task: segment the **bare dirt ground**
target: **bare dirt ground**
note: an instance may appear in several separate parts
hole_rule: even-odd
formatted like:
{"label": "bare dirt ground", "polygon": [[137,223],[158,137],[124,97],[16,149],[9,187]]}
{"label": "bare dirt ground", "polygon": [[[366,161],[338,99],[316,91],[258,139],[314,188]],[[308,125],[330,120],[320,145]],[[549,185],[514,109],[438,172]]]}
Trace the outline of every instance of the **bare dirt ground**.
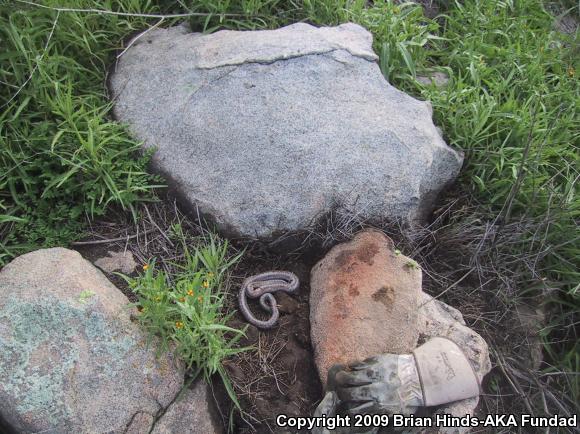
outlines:
{"label": "bare dirt ground", "polygon": [[[278,433],[274,418],[281,413],[292,415],[311,415],[322,396],[321,384],[314,364],[310,336],[309,311],[309,270],[336,243],[351,238],[352,234],[366,226],[378,227],[390,236],[402,253],[417,260],[423,270],[423,287],[425,291],[460,310],[469,326],[482,335],[490,346],[493,369],[487,378],[479,408],[479,414],[532,413],[536,400],[544,400],[546,408],[557,408],[560,401],[567,398],[557,396],[537,373],[542,357],[542,348],[532,332],[541,325],[542,316],[529,313],[538,311],[538,299],[518,297],[518,288],[513,287],[517,265],[538,259],[502,257],[499,245],[512,242],[523,227],[508,227],[501,230],[487,222],[469,220],[470,207],[459,192],[451,192],[434,214],[430,227],[410,230],[391,223],[381,222],[371,225],[345,210],[337,210],[324,217],[312,231],[283,237],[266,243],[249,240],[231,240],[232,248],[246,253],[232,272],[227,310],[237,310],[237,291],[243,279],[250,275],[273,269],[289,270],[297,274],[302,284],[297,295],[276,294],[281,313],[279,325],[270,331],[261,331],[250,325],[241,344],[253,348],[228,360],[226,365],[242,407],[242,412],[234,412],[234,433]],[[130,250],[138,264],[144,264],[154,257],[167,271],[181,255],[180,248],[167,237],[172,224],[179,223],[191,237],[200,236],[205,230],[194,217],[185,216],[171,198],[166,199],[140,209],[141,220],[135,223],[127,213],[113,212],[106,218],[94,223],[87,237],[88,243],[75,243],[74,247],[89,260],[94,261],[108,252]],[[217,379],[213,386],[218,409],[227,427],[231,406],[220,383]],[[120,277],[109,274],[109,278],[133,301],[134,296]],[[246,324],[238,311],[229,324],[242,329]],[[517,313],[523,309],[527,314],[526,321]],[[252,303],[253,310],[259,316],[260,308]],[[516,226],[529,224],[525,222],[514,222]]]}
{"label": "bare dirt ground", "polygon": [[[298,252],[282,253],[284,241],[279,238],[275,246],[244,240],[233,240],[232,249],[245,252],[242,259],[234,268],[230,280],[231,288],[227,305],[227,311],[237,310],[237,289],[246,276],[274,269],[293,271],[300,278],[300,291],[292,296],[280,293],[276,295],[281,315],[278,326],[272,330],[261,331],[250,324],[240,345],[252,348],[227,361],[226,366],[243,409],[242,413],[235,413],[235,432],[277,432],[273,421],[278,414],[299,415],[311,414],[321,397],[322,388],[315,368],[310,340],[309,311],[309,285],[310,269],[323,255],[319,249],[298,248]],[[130,251],[139,265],[133,275],[140,271],[140,265],[147,263],[154,256],[164,269],[171,270],[172,262],[180,260],[181,253],[176,245],[170,245],[167,238],[171,224],[180,223],[192,238],[202,234],[204,229],[182,214],[175,203],[168,200],[142,208],[143,220],[136,224],[123,213],[111,213],[109,217],[94,224],[86,241],[75,243],[74,247],[87,259],[93,262],[102,257],[108,256],[108,252]],[[227,426],[230,411],[232,406],[220,381],[216,379],[213,385],[218,412]],[[125,281],[117,275],[108,273],[108,278],[121,289],[131,301],[136,301],[136,297],[127,286]],[[242,329],[247,325],[241,314],[237,312],[230,322],[230,326]],[[250,299],[250,305],[258,318],[262,315],[258,304]]]}

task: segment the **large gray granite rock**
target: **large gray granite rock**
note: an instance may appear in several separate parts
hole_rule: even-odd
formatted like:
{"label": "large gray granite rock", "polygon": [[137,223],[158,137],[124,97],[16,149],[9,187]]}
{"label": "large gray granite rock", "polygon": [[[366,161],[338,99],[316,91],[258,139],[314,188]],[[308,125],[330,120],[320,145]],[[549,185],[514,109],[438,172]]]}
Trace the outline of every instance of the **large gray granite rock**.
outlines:
{"label": "large gray granite rock", "polygon": [[457,176],[462,163],[462,156],[447,146],[432,122],[430,104],[415,99],[389,85],[380,72],[372,46],[372,35],[360,26],[350,23],[330,28],[318,28],[301,23],[275,30],[239,32],[223,31],[208,35],[189,33],[184,26],[152,30],[137,37],[116,64],[110,83],[117,118],[129,125],[132,132],[147,148],[156,147],[152,167],[166,177],[171,186],[192,208],[212,217],[226,233],[267,238],[277,232],[304,229],[333,206],[343,205],[365,218],[398,218],[408,221],[421,221],[427,214],[437,194]]}
{"label": "large gray granite rock", "polygon": [[[0,270],[0,418],[1,424],[21,433],[148,433],[156,417],[172,403],[184,384],[184,366],[169,352],[156,358],[156,348],[147,345],[145,333],[131,319],[132,310],[127,308],[128,300],[103,274],[76,252],[61,248],[39,250],[19,257]],[[205,404],[192,410],[200,418],[209,418]],[[186,433],[214,432],[192,426]],[[171,406],[165,415],[177,412]],[[170,420],[169,416],[164,421],[166,425]]]}

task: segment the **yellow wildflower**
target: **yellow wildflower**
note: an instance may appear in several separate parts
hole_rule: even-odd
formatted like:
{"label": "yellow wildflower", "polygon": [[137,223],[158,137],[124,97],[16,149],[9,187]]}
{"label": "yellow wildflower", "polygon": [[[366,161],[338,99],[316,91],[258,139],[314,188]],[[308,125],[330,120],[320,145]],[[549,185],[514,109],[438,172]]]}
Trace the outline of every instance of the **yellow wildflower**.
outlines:
{"label": "yellow wildflower", "polygon": [[203,281],[202,285],[204,288],[208,288],[209,287],[209,283],[206,279],[205,281]]}
{"label": "yellow wildflower", "polygon": [[569,77],[572,78],[574,77],[576,72],[574,67],[570,66],[569,65],[567,72]]}
{"label": "yellow wildflower", "polygon": [[191,289],[187,291],[187,295],[192,296],[194,295],[194,291]]}
{"label": "yellow wildflower", "polygon": [[185,297],[180,297],[178,300],[181,302],[185,302]]}
{"label": "yellow wildflower", "polygon": [[177,329],[183,328],[183,323],[180,321],[176,321],[175,325]]}
{"label": "yellow wildflower", "polygon": [[144,272],[145,270],[146,272],[149,267],[149,266],[148,264],[144,264],[142,268],[143,268]]}

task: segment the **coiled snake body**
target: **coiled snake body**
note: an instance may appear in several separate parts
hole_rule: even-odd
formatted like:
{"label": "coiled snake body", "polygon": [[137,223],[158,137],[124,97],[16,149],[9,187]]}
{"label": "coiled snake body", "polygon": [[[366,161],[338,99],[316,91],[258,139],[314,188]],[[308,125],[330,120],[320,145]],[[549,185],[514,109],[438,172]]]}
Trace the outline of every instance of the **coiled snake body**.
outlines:
{"label": "coiled snake body", "polygon": [[[259,328],[270,329],[275,325],[279,318],[279,311],[274,296],[271,294],[278,291],[283,291],[289,293],[295,292],[299,286],[299,281],[296,275],[290,272],[282,271],[268,271],[245,279],[239,292],[239,304],[240,310],[248,322]],[[255,298],[259,298],[260,307],[271,313],[270,318],[265,321],[256,319],[250,311],[246,297]]]}

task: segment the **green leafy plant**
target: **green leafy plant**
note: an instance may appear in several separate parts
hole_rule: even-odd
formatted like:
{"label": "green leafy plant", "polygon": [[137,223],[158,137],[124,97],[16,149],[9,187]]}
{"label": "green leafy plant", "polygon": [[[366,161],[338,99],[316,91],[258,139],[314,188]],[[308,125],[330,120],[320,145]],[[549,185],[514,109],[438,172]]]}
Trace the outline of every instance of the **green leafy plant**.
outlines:
{"label": "green leafy plant", "polygon": [[214,236],[210,236],[191,251],[184,240],[184,261],[173,265],[176,271],[170,274],[157,267],[154,259],[143,266],[144,274],[134,279],[125,277],[130,287],[138,295],[138,300],[135,304],[139,311],[138,319],[141,325],[148,331],[150,336],[160,338],[159,351],[168,351],[172,344],[194,377],[201,373],[206,380],[216,373],[220,376],[227,391],[234,404],[239,408],[239,404],[227,373],[222,364],[223,360],[247,349],[235,347],[244,332],[230,327],[226,325],[232,314],[224,315],[225,289],[228,269],[239,259],[240,254],[230,257],[228,253],[228,243],[220,241]]}
{"label": "green leafy plant", "polygon": [[[97,1],[70,0],[65,2],[44,1],[42,7],[24,3],[0,1],[0,141],[0,265],[14,256],[39,247],[65,244],[81,234],[86,219],[102,215],[113,205],[135,212],[134,203],[152,199],[152,192],[161,182],[144,171],[150,156],[138,153],[139,143],[130,137],[123,126],[111,120],[111,104],[106,97],[105,82],[106,71],[122,38],[130,32],[146,25],[142,18],[77,12],[60,12],[50,7],[89,8],[110,9],[111,3],[105,0]],[[130,13],[151,11],[150,3],[123,0],[115,3],[117,12]]]}

